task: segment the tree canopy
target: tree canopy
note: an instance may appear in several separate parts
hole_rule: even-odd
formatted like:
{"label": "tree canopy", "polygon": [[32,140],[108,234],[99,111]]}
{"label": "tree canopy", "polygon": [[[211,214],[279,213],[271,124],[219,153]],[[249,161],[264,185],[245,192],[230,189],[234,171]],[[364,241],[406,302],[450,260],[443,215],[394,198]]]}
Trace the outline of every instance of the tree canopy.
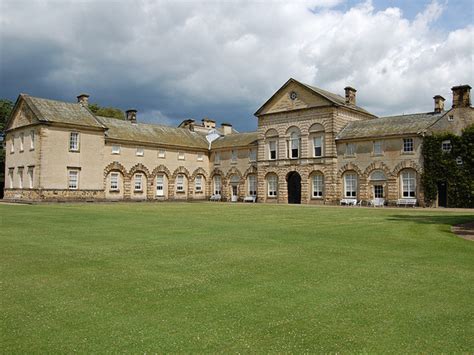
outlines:
{"label": "tree canopy", "polygon": [[100,116],[115,118],[123,120],[125,119],[125,115],[124,112],[117,108],[111,107],[102,107],[95,103],[92,103],[88,106],[90,111],[94,113],[95,115]]}

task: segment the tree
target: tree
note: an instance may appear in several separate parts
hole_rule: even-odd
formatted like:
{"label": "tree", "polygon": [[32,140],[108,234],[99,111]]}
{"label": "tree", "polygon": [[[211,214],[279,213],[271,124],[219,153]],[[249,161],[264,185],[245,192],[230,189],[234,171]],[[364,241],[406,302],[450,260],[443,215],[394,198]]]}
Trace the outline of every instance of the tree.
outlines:
{"label": "tree", "polygon": [[0,99],[0,197],[3,197],[3,191],[5,178],[4,174],[5,170],[5,153],[3,141],[4,137],[4,133],[5,125],[7,120],[10,115],[14,105],[12,101],[5,99]]}
{"label": "tree", "polygon": [[123,120],[125,119],[125,115],[124,114],[120,109],[112,107],[102,107],[95,103],[93,103],[88,106],[89,110],[95,114],[95,115],[100,116],[115,118]]}

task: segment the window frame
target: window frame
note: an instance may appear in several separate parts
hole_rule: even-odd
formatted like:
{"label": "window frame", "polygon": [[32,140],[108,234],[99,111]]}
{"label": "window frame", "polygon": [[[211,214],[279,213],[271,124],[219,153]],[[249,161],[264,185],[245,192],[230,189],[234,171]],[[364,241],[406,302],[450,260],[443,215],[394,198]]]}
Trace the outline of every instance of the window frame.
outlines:
{"label": "window frame", "polygon": [[184,188],[185,190],[184,178],[184,174],[178,174],[176,177],[176,192],[179,193],[183,193],[185,192]]}
{"label": "window frame", "polygon": [[416,171],[408,169],[409,170],[403,170],[400,174],[400,181],[401,187],[400,185],[401,193],[401,198],[411,199],[416,198],[417,180],[416,182],[417,175]]}
{"label": "window frame", "polygon": [[250,148],[249,151],[249,162],[256,162],[257,160],[257,150],[254,148]]}
{"label": "window frame", "polygon": [[116,155],[120,155],[121,151],[121,146],[119,145],[112,145],[111,150],[111,154]]}
{"label": "window frame", "polygon": [[231,152],[231,163],[237,163],[238,158],[238,154],[236,149],[232,149]]}
{"label": "window frame", "polygon": [[16,153],[15,152],[15,143],[14,145],[15,141],[13,133],[12,136],[10,139],[10,154]]}
{"label": "window frame", "polygon": [[24,183],[23,179],[24,167],[18,167],[17,172],[17,174],[19,178],[18,188],[21,189],[23,189],[23,184],[24,186],[23,181]]}
{"label": "window frame", "polygon": [[441,149],[443,153],[447,153],[451,152],[452,148],[452,145],[451,140],[443,140],[441,144]]}
{"label": "window frame", "polygon": [[355,157],[356,155],[356,143],[350,142],[351,143],[346,143],[345,149],[345,153],[344,156],[347,157]]}
{"label": "window frame", "polygon": [[[324,153],[323,148],[323,144],[324,138],[323,140],[323,135],[319,134],[318,135],[314,135],[312,138],[313,150],[313,157],[315,158],[319,158],[323,157]],[[316,144],[316,140],[319,140],[320,142],[319,148]],[[321,149],[320,150],[320,154],[318,156],[317,152],[317,148]]]}
{"label": "window frame", "polygon": [[31,130],[30,133],[30,151],[34,150],[35,148],[35,130]]}
{"label": "window frame", "polygon": [[278,195],[278,179],[277,175],[273,174],[272,174],[268,176],[267,177],[267,196],[270,198],[276,198]]}
{"label": "window frame", "polygon": [[178,151],[177,154],[177,159],[182,161],[185,160],[185,152],[183,151]]}
{"label": "window frame", "polygon": [[[268,160],[277,160],[278,158],[278,147],[277,140],[273,139],[272,139],[268,141]],[[274,157],[272,157],[272,152],[274,152]],[[272,149],[272,145],[274,145],[274,149]]]}
{"label": "window frame", "polygon": [[199,174],[195,176],[194,183],[194,189],[196,193],[202,193],[203,191],[202,186],[203,176],[200,174]]}
{"label": "window frame", "polygon": [[[383,141],[381,140],[376,140],[374,141],[373,142],[373,155],[376,156],[382,156],[384,153],[383,145]],[[376,147],[379,147],[379,151],[378,151]]]}
{"label": "window frame", "polygon": [[219,165],[221,162],[220,152],[215,152],[214,155],[214,165]]}
{"label": "window frame", "polygon": [[159,149],[158,152],[158,158],[162,159],[165,158],[166,158],[166,150],[164,149]]}
{"label": "window frame", "polygon": [[347,198],[355,198],[356,200],[358,193],[358,174],[354,172],[349,172],[344,174],[344,197]]}
{"label": "window frame", "polygon": [[[68,190],[78,190],[79,188],[79,177],[80,171],[79,169],[71,168],[69,169],[68,170]],[[75,174],[75,179],[72,179],[72,175],[73,177]],[[75,185],[71,185],[74,181]]]}
{"label": "window frame", "polygon": [[[312,177],[312,198],[315,199],[322,199],[324,196],[324,175],[320,173],[314,173]],[[321,181],[316,181],[318,179]]]}
{"label": "window frame", "polygon": [[165,190],[164,192],[165,186],[165,175],[163,174],[157,174],[156,177],[156,182],[155,195],[160,197],[165,196]]}
{"label": "window frame", "polygon": [[29,166],[27,169],[27,173],[29,185],[29,188],[32,189],[34,185],[34,168],[33,166]]}
{"label": "window frame", "polygon": [[[414,153],[415,149],[414,138],[410,137],[406,138],[403,138],[403,143],[402,152],[405,154],[409,154]],[[409,148],[410,146],[410,149],[406,149]]]}
{"label": "window frame", "polygon": [[136,150],[136,156],[140,157],[144,157],[144,148],[142,147],[137,147]]}
{"label": "window frame", "polygon": [[134,174],[134,192],[143,192],[143,178],[144,174],[140,172]]}
{"label": "window frame", "polygon": [[257,180],[257,176],[254,174],[249,174],[247,178],[248,182],[248,192],[250,196],[257,196],[257,191],[258,187]]}
{"label": "window frame", "polygon": [[80,133],[76,131],[71,131],[69,137],[69,151],[72,152],[79,152],[80,150]]}
{"label": "window frame", "polygon": [[24,132],[21,132],[19,136],[20,136],[20,143],[19,152],[21,152],[19,153],[24,152]]}
{"label": "window frame", "polygon": [[213,188],[214,194],[219,194],[219,196],[222,192],[222,179],[221,175],[214,175],[213,180]]}
{"label": "window frame", "polygon": [[9,183],[10,189],[13,189],[14,187],[14,168],[9,168],[8,171]]}
{"label": "window frame", "polygon": [[287,154],[289,159],[299,159],[301,155],[301,138],[300,134],[295,131],[294,131],[290,133],[290,137],[287,142],[288,148],[287,146],[288,150]]}
{"label": "window frame", "polygon": [[200,162],[204,161],[204,154],[202,153],[197,153],[197,161],[202,161]]}
{"label": "window frame", "polygon": [[117,172],[111,172],[110,175],[110,181],[109,190],[112,191],[119,191],[119,175],[121,175]]}

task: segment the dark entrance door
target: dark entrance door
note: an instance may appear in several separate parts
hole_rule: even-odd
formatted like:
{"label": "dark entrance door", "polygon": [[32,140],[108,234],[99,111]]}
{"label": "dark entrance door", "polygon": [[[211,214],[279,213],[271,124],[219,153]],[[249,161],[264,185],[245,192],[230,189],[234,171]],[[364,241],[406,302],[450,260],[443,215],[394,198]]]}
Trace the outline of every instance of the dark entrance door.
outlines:
{"label": "dark entrance door", "polygon": [[287,183],[288,187],[288,203],[293,204],[300,204],[301,202],[301,177],[298,172],[293,171],[295,172],[290,172],[288,175],[288,179]]}
{"label": "dark entrance door", "polygon": [[438,206],[441,207],[447,207],[447,183],[445,182],[439,182],[438,185]]}

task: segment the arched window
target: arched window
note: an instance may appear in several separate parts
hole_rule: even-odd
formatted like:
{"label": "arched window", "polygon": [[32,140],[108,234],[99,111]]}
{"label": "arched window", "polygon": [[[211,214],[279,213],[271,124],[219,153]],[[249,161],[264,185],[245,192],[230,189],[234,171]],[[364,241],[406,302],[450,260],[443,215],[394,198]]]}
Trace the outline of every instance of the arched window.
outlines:
{"label": "arched window", "polygon": [[295,127],[294,127],[289,130],[289,138],[287,142],[288,153],[288,157],[291,159],[295,159],[300,157],[300,131]]}
{"label": "arched window", "polygon": [[400,175],[401,185],[401,194],[403,198],[415,198],[416,194],[416,173],[415,171],[411,169],[406,169],[408,170],[403,170]]}
{"label": "arched window", "polygon": [[323,174],[319,173],[317,173],[312,175],[312,197],[315,198],[321,198],[323,197],[324,185],[324,178]]}
{"label": "arched window", "polygon": [[267,186],[268,196],[271,197],[276,197],[278,192],[278,179],[277,175],[273,174],[269,174],[267,177]]}
{"label": "arched window", "polygon": [[358,178],[356,173],[354,172],[348,172],[344,174],[344,196],[347,198],[356,198],[357,196],[357,190]]}
{"label": "arched window", "polygon": [[219,175],[215,175],[213,179],[214,189],[214,194],[221,194],[222,183],[221,176]]}

